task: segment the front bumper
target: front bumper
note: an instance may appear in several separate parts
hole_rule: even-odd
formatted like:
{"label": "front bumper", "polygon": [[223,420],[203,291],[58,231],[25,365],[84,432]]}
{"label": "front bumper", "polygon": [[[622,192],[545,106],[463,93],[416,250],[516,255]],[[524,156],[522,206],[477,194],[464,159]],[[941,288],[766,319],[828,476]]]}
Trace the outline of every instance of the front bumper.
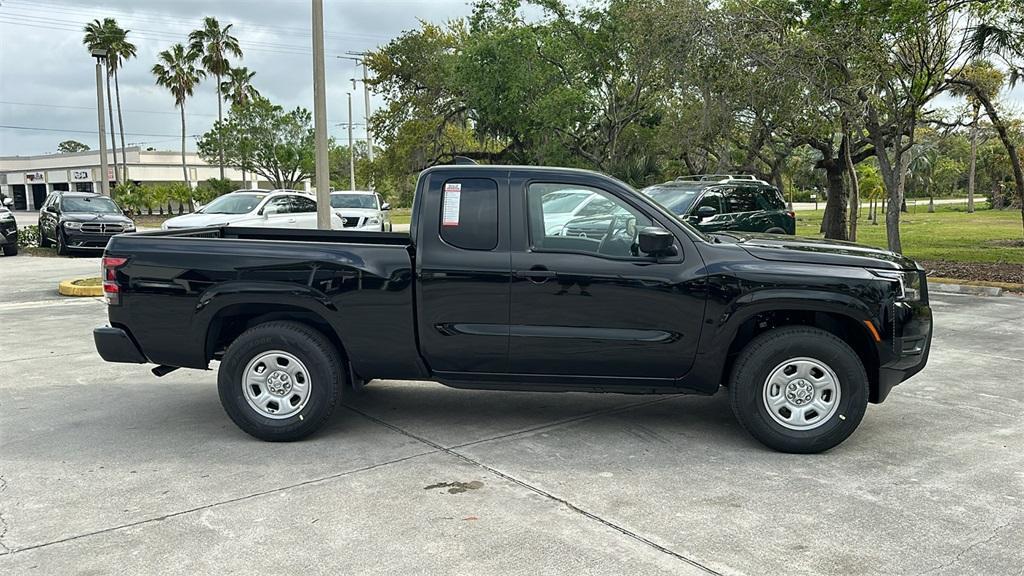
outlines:
{"label": "front bumper", "polygon": [[74,249],[84,249],[103,250],[106,246],[110,238],[117,234],[111,234],[93,233],[70,230],[65,228],[64,233],[65,240],[68,247]]}
{"label": "front bumper", "polygon": [[94,328],[93,335],[96,348],[101,357],[108,362],[143,364],[149,362],[135,342],[124,329],[108,326]]}
{"label": "front bumper", "polygon": [[900,302],[892,306],[892,331],[883,342],[885,349],[880,356],[881,361],[876,394],[872,395],[871,401],[875,403],[882,402],[895,386],[917,374],[926,366],[929,357],[933,330],[932,312],[928,304],[919,302],[911,303]]}

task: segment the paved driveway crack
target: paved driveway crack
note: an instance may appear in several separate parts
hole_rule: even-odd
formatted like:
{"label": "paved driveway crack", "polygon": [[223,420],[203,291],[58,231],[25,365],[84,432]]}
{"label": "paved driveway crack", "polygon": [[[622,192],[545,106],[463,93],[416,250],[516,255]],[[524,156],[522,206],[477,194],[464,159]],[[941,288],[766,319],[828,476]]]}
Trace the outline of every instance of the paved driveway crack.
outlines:
{"label": "paved driveway crack", "polygon": [[499,477],[560,504],[572,511],[585,517],[600,523],[642,544],[714,576],[723,576],[721,573],[695,560],[659,544],[640,534],[604,518],[552,493],[497,469],[469,456],[398,427],[350,406],[346,408],[372,421],[413,439],[432,447],[436,450],[450,455],[483,469]]}

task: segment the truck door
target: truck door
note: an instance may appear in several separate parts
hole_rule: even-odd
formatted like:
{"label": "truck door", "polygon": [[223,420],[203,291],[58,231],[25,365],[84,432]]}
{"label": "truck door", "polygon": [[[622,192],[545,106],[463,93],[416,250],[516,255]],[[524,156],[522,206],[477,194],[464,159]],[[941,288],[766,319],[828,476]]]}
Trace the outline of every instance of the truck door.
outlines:
{"label": "truck door", "polygon": [[[509,372],[513,374],[583,376],[584,383],[598,377],[629,379],[668,379],[685,375],[693,361],[704,315],[705,297],[703,263],[690,237],[678,237],[682,230],[623,190],[615,190],[600,181],[586,188],[603,197],[606,210],[567,222],[560,233],[551,234],[544,226],[544,206],[563,189],[582,189],[579,183],[521,180],[514,176],[510,183],[513,228],[512,276],[510,308]],[[678,256],[657,260],[638,253],[636,244],[637,230],[653,225],[676,231]]]}
{"label": "truck door", "polygon": [[422,354],[433,371],[448,373],[503,373],[507,371],[508,350],[510,261],[509,256],[508,180],[504,173],[467,169],[463,171],[448,170],[424,176],[417,211],[418,216],[414,233],[417,240],[417,299],[418,329]]}

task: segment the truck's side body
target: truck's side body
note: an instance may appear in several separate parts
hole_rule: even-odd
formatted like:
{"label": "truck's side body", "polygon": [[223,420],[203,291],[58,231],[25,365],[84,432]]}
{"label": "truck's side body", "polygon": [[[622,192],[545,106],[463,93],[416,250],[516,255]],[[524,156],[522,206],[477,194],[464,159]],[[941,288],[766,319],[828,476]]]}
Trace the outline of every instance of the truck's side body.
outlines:
{"label": "truck's side body", "polygon": [[[925,366],[932,325],[926,290],[917,302],[900,301],[892,283],[869,270],[913,270],[914,263],[879,251],[781,239],[710,239],[690,229],[658,205],[611,178],[584,171],[548,168],[460,166],[427,170],[420,176],[410,235],[224,228],[118,236],[109,243],[106,256],[127,260],[115,270],[121,304],[110,307],[111,332],[97,332],[97,345],[115,359],[203,369],[246,327],[270,319],[300,319],[314,325],[336,342],[355,378],[433,379],[455,386],[513,389],[713,393],[725,379],[730,362],[754,336],[775,326],[789,324],[817,326],[850,342],[862,358],[872,384],[871,401],[882,401],[891,387]],[[560,185],[599,190],[674,237],[675,255],[657,257],[615,252],[577,238],[531,237],[535,189],[556,189]],[[457,190],[473,218],[452,225],[445,212],[446,190]]]}

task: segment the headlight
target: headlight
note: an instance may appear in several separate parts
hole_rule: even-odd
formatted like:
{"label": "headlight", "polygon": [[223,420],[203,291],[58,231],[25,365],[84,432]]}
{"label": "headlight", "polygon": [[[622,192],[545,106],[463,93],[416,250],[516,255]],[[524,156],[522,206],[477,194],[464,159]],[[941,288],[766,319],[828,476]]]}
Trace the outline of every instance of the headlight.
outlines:
{"label": "headlight", "polygon": [[381,221],[382,220],[378,217],[371,217],[367,219],[367,220],[364,224],[364,226],[373,226],[380,225]]}
{"label": "headlight", "polygon": [[123,225],[123,231],[126,232],[133,232],[136,230],[136,226],[134,222],[130,222]]}
{"label": "headlight", "polygon": [[898,285],[898,291],[897,300],[914,302],[921,300],[921,280],[922,276],[917,270],[903,271],[889,271],[871,270],[875,275],[892,281]]}
{"label": "headlight", "polygon": [[68,221],[63,223],[64,228],[71,230],[78,230],[82,228],[82,223]]}
{"label": "headlight", "polygon": [[0,212],[0,220],[13,220],[14,216],[11,212],[7,211],[2,211],[4,212]]}

